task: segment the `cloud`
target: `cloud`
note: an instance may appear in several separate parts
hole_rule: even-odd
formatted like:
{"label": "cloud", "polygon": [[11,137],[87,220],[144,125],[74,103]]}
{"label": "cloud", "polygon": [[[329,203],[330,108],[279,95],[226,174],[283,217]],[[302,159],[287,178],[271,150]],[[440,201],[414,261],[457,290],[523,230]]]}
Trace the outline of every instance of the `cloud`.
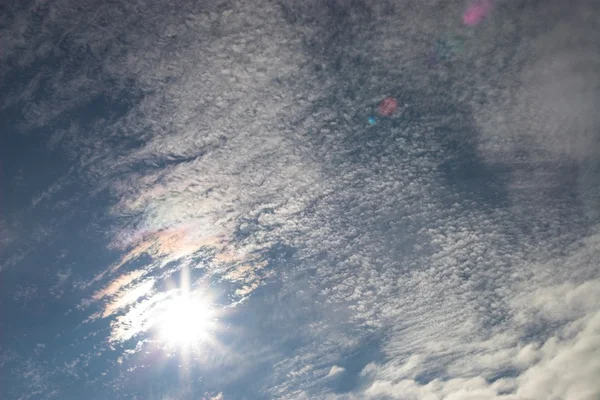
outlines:
{"label": "cloud", "polygon": [[157,320],[158,312],[161,302],[169,298],[170,293],[157,293],[143,300],[138,302],[129,309],[125,314],[116,316],[110,323],[111,329],[111,333],[109,337],[109,341],[114,342],[125,342],[139,334],[146,332],[156,324]]}
{"label": "cloud", "polygon": [[340,374],[344,372],[345,370],[345,368],[334,365],[335,366],[332,366],[328,374],[327,375],[328,377],[332,377]]}
{"label": "cloud", "polygon": [[514,316],[522,325],[534,321],[544,320],[551,323],[568,321],[581,318],[592,313],[597,310],[597,304],[600,304],[600,280],[590,280],[580,284],[576,284],[572,282],[566,282],[556,286],[532,288],[530,292],[523,292],[514,298],[512,306],[518,313]]}
{"label": "cloud", "polygon": [[65,270],[61,270],[57,272],[56,278],[56,282],[50,289],[50,294],[56,298],[60,298],[64,294],[66,285],[68,281],[72,274],[72,269],[67,269]]}
{"label": "cloud", "polygon": [[[55,381],[59,375],[57,370],[38,358],[26,357],[13,352],[2,352],[0,355],[0,363],[3,368],[8,366],[6,377],[12,379],[13,385],[9,387],[4,385],[2,393],[20,399],[44,398],[49,399],[57,398],[59,388]],[[15,388],[21,389],[15,392]]]}
{"label": "cloud", "polygon": [[122,258],[120,262],[112,266],[110,271],[114,272],[130,261],[135,259],[144,253],[159,258],[169,256],[165,262],[192,254],[204,246],[219,246],[222,240],[217,236],[194,238],[193,224],[186,224],[182,226],[179,226],[156,232],[144,233],[138,233],[133,237],[126,240],[135,242],[135,246],[126,253]]}
{"label": "cloud", "polygon": [[[595,378],[600,371],[598,352],[600,341],[597,332],[600,319],[600,313],[596,313],[583,321],[583,327],[573,339],[550,338],[538,351],[539,362],[531,362],[531,356],[527,357],[526,363],[531,363],[515,378],[499,379],[491,383],[483,377],[455,378],[444,381],[436,379],[426,384],[421,384],[413,380],[402,380],[398,382],[383,380],[375,380],[363,393],[368,398],[429,399],[443,399],[538,400],[555,397],[567,400],[584,399],[595,399],[600,393],[600,386]],[[521,353],[519,361],[524,361]]]}
{"label": "cloud", "polygon": [[433,381],[426,385],[420,385],[414,381],[410,380],[405,380],[395,383],[384,381],[376,381],[364,392],[366,398],[395,399],[393,398],[412,400],[438,400],[442,399],[455,400],[473,400],[477,399],[486,400],[519,400],[519,398],[512,395],[504,395],[498,396],[494,387],[490,385],[482,378],[475,378],[471,379],[454,379],[446,382],[438,381]]}
{"label": "cloud", "polygon": [[154,279],[150,278],[128,289],[123,291],[110,302],[106,306],[102,315],[103,318],[108,317],[125,307],[135,303],[138,299],[146,297],[151,294],[156,281]]}
{"label": "cloud", "polygon": [[[518,303],[518,310],[530,312],[534,315],[541,313],[551,317],[553,321],[570,321],[543,342],[522,342],[526,326],[516,333],[516,342],[503,344],[504,340],[497,340],[492,336],[491,341],[483,350],[492,352],[487,361],[480,356],[473,357],[464,355],[466,363],[476,364],[470,373],[463,367],[448,368],[453,374],[461,375],[489,371],[485,376],[472,376],[464,378],[436,379],[424,384],[412,379],[390,380],[393,376],[402,377],[407,373],[401,369],[371,366],[365,374],[374,377],[372,383],[363,391],[365,396],[375,398],[387,397],[393,398],[469,399],[473,398],[489,399],[540,400],[555,397],[567,400],[592,399],[600,395],[600,386],[594,378],[600,371],[600,365],[598,361],[600,312],[593,299],[600,293],[597,288],[598,281],[578,285],[562,284],[545,289],[547,293],[554,293],[540,298],[547,301]],[[512,368],[519,372],[516,376],[490,380],[494,376],[501,375]],[[516,314],[517,323],[533,325],[537,322],[535,317],[523,320]],[[582,304],[593,309],[586,311],[575,305]],[[532,292],[531,299],[539,298]],[[431,363],[421,368],[431,368]],[[589,300],[582,303],[582,296]],[[376,379],[385,375],[388,379]],[[561,304],[566,298],[565,307]],[[565,291],[565,285],[571,289]]]}
{"label": "cloud", "polygon": [[116,294],[122,288],[127,286],[147,273],[147,270],[139,269],[123,274],[119,277],[111,282],[108,286],[101,290],[96,292],[93,296],[93,300],[99,300],[107,296],[112,296]]}
{"label": "cloud", "polygon": [[[1,110],[23,106],[22,131],[74,119],[57,128],[46,145],[70,159],[76,172],[33,199],[38,206],[61,196],[70,184],[83,184],[89,198],[110,197],[105,217],[111,250],[124,253],[81,286],[89,305],[99,305],[91,319],[107,318],[109,346],[118,346],[149,333],[164,302],[177,292],[162,288],[184,266],[199,271],[207,282],[232,285],[223,304],[245,315],[244,301],[256,294],[264,302],[274,299],[271,307],[257,307],[251,312],[268,312],[243,334],[256,336],[251,348],[277,367],[260,388],[275,398],[325,398],[330,394],[326,377],[347,367],[340,377],[361,383],[340,396],[469,399],[507,399],[551,394],[580,399],[598,392],[591,374],[576,367],[587,365],[596,374],[596,345],[599,238],[597,234],[597,171],[590,167],[597,151],[594,133],[597,126],[596,59],[587,46],[596,38],[577,28],[571,36],[564,25],[593,24],[596,14],[566,10],[568,21],[561,23],[562,8],[529,6],[517,10],[507,3],[477,33],[465,32],[467,49],[449,67],[425,68],[423,63],[436,39],[455,26],[447,17],[455,10],[436,1],[398,11],[392,2],[326,2],[322,1],[242,2],[208,10],[205,2],[127,2],[114,7],[76,7],[65,1],[32,4],[21,12],[5,16],[10,35],[3,35],[0,76],[58,57],[57,69],[36,70],[29,82],[6,91]],[[404,113],[367,129],[364,122],[383,95],[393,95],[409,105]],[[103,97],[123,114],[102,113],[93,123],[76,120],[81,106]],[[366,366],[359,375],[341,359],[350,358],[371,344],[375,349],[355,363]],[[249,350],[233,339],[234,350]]]}
{"label": "cloud", "polygon": [[22,302],[26,304],[32,301],[38,294],[38,285],[27,285],[25,286],[17,285],[13,298],[17,301]]}
{"label": "cloud", "polygon": [[594,399],[600,395],[600,385],[595,378],[600,372],[600,337],[598,333],[600,326],[600,312],[596,312],[564,328],[563,337],[553,337],[547,340],[538,351],[539,362],[528,369],[519,376],[519,386],[516,393],[523,398],[544,399],[554,396],[568,400],[575,399]]}
{"label": "cloud", "polygon": [[0,251],[3,251],[13,240],[4,219],[0,219]]}

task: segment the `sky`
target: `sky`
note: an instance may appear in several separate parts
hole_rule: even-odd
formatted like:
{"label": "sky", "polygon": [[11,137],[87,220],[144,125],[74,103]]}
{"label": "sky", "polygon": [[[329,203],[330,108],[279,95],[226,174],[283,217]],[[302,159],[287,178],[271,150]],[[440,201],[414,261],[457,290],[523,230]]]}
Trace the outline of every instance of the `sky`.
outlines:
{"label": "sky", "polygon": [[[422,0],[7,0],[0,5],[0,399],[173,399],[592,400],[600,398],[600,157],[600,5],[584,0]],[[398,108],[390,117],[378,114],[378,105],[389,96],[397,100]]]}

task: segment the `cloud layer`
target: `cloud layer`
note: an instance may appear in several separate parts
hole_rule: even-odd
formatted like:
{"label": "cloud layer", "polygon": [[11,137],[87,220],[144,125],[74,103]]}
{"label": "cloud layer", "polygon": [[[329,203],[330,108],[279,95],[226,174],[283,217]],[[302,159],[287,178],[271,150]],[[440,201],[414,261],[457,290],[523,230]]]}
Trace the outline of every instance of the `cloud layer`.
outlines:
{"label": "cloud layer", "polygon": [[[32,135],[68,160],[68,168],[53,181],[43,183],[25,211],[51,210],[62,217],[43,220],[55,230],[81,215],[92,215],[88,224],[108,242],[105,250],[113,258],[82,269],[57,269],[61,290],[72,279],[79,322],[77,346],[96,346],[76,359],[105,360],[103,376],[86,361],[52,373],[86,372],[123,395],[152,363],[144,354],[164,351],[152,336],[158,310],[178,293],[179,275],[189,270],[191,289],[210,287],[222,293],[214,303],[232,324],[199,358],[201,372],[215,378],[188,390],[160,389],[166,398],[202,393],[208,398],[235,398],[235,384],[271,398],[519,399],[591,399],[598,396],[600,305],[599,167],[598,107],[600,82],[596,52],[598,11],[583,1],[567,6],[552,2],[498,2],[491,16],[475,28],[461,25],[466,5],[461,2],[325,1],[135,1],[114,4],[62,1],[25,4],[4,15],[0,77],[7,83],[20,71],[27,77],[5,85],[0,110],[14,114],[14,134]],[[437,39],[458,34],[465,47],[434,64],[429,63]],[[397,97],[401,111],[369,127],[366,120],[384,96]],[[0,252],[14,245],[13,233],[1,222]],[[1,259],[3,268],[15,268],[20,261],[16,251]]]}

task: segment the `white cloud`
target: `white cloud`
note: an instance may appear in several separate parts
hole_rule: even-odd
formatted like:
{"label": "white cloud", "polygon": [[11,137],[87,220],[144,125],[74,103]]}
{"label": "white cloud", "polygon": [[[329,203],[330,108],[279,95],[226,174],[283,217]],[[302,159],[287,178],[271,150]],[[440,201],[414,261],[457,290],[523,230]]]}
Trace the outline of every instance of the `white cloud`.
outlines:
{"label": "white cloud", "polygon": [[345,370],[345,368],[335,365],[333,366],[332,366],[327,375],[328,377],[332,377],[340,374],[344,372]]}
{"label": "white cloud", "polygon": [[157,311],[162,302],[169,297],[170,293],[157,293],[139,302],[130,308],[125,314],[116,316],[111,322],[111,334],[109,340],[113,342],[123,342],[133,338],[139,334],[147,331],[157,323]]}
{"label": "white cloud", "polygon": [[[542,343],[533,342],[522,346],[515,342],[511,347],[501,348],[507,344],[493,339],[487,345],[487,351],[492,351],[489,356],[473,358],[467,354],[463,355],[468,363],[474,363],[476,368],[469,372],[490,371],[500,374],[507,367],[516,368],[519,372],[517,377],[500,379],[490,383],[484,377],[452,378],[445,381],[437,379],[423,385],[411,379],[391,380],[394,376],[401,377],[406,375],[402,368],[378,367],[371,366],[367,367],[374,380],[363,393],[376,399],[384,396],[401,399],[489,399],[540,400],[552,398],[571,400],[581,399],[590,400],[600,395],[600,384],[595,378],[600,372],[600,312],[595,298],[599,295],[597,280],[579,285],[560,284],[545,290],[547,295],[538,297],[544,301],[517,302],[520,312],[527,310],[535,315],[541,313],[550,316],[554,321],[570,321]],[[459,359],[459,368],[449,368],[456,375],[464,374],[467,370]],[[522,320],[517,316],[515,330],[521,324],[536,324],[536,319]],[[525,332],[516,331],[515,339]],[[377,379],[377,375],[388,377],[385,379]],[[531,298],[538,298],[533,292]]]}
{"label": "white cloud", "polygon": [[519,376],[519,387],[516,394],[524,398],[538,399],[559,398],[569,400],[591,400],[600,397],[600,383],[597,378],[600,374],[600,310],[579,320],[564,329],[565,338],[555,337],[550,338],[539,350],[540,361],[529,368]]}
{"label": "white cloud", "polygon": [[415,400],[525,400],[513,395],[498,395],[498,388],[502,388],[504,382],[490,385],[482,378],[473,378],[469,379],[453,379],[446,382],[435,380],[425,385],[421,385],[411,380],[405,380],[395,383],[384,381],[375,381],[364,393],[367,398],[381,398]]}
{"label": "white cloud", "polygon": [[131,288],[124,290],[119,294],[108,304],[106,306],[102,315],[104,318],[108,317],[126,307],[135,303],[138,299],[146,297],[152,294],[152,290],[155,284],[155,279],[149,278]]}
{"label": "white cloud", "polygon": [[524,324],[537,320],[546,320],[552,322],[561,322],[568,320],[577,319],[590,314],[597,310],[600,303],[600,280],[593,280],[584,282],[578,285],[571,282],[566,282],[555,286],[532,288],[529,292],[524,292],[515,297],[512,307],[518,312],[515,316],[520,323]]}

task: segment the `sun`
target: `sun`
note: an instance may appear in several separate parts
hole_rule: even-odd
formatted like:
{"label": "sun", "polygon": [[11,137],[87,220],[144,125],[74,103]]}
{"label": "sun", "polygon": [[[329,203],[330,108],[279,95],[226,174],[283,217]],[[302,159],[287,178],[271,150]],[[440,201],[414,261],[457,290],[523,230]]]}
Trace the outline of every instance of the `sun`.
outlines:
{"label": "sun", "polygon": [[207,303],[198,296],[193,293],[183,293],[166,301],[162,310],[161,317],[158,325],[159,336],[162,341],[171,346],[182,347],[186,348],[201,343],[207,339],[211,331],[214,320],[213,312]]}

